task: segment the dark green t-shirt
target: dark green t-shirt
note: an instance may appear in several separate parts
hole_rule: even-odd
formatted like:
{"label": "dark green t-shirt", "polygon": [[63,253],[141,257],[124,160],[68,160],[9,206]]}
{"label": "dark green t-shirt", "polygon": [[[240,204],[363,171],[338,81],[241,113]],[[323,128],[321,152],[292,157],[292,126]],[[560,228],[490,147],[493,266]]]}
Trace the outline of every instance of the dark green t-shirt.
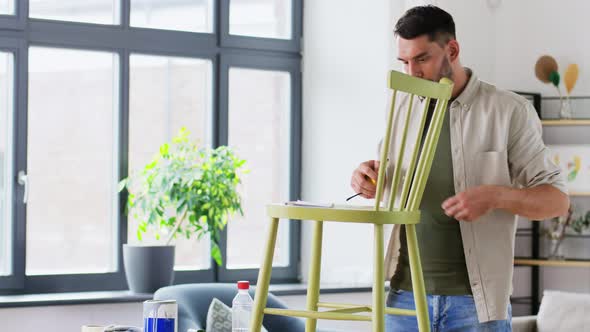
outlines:
{"label": "dark green t-shirt", "polygon": [[[467,272],[459,223],[456,219],[446,216],[441,206],[444,201],[455,194],[453,179],[453,171],[450,141],[449,114],[447,110],[441,131],[431,171],[420,206],[421,214],[421,221],[416,226],[416,230],[427,295],[462,295],[471,294],[471,290]],[[391,281],[391,288],[411,291],[412,287],[406,237],[405,226],[401,225],[400,236],[401,247],[399,259],[395,274]],[[431,110],[429,116],[433,115]]]}

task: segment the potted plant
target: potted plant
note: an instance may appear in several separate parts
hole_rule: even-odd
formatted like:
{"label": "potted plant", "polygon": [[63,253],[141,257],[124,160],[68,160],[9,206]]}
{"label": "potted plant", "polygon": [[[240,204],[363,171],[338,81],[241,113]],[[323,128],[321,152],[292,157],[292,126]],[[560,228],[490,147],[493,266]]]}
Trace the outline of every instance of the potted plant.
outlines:
{"label": "potted plant", "polygon": [[144,234],[149,230],[154,231],[156,239],[161,240],[162,234],[167,237],[164,245],[153,246],[124,244],[123,249],[124,263],[127,281],[131,291],[139,293],[151,293],[161,287],[171,285],[173,278],[174,254],[174,246],[170,245],[171,240],[179,235],[200,240],[204,236],[208,236],[211,244],[211,256],[219,266],[223,262],[219,246],[220,234],[227,222],[230,215],[236,212],[242,214],[241,199],[238,188],[245,161],[240,159],[226,145],[213,149],[199,146],[189,140],[189,131],[183,128],[170,144],[166,143],[161,146],[157,155],[140,171],[119,182],[119,191],[128,190],[127,207],[128,215],[139,222],[136,234],[140,243]]}

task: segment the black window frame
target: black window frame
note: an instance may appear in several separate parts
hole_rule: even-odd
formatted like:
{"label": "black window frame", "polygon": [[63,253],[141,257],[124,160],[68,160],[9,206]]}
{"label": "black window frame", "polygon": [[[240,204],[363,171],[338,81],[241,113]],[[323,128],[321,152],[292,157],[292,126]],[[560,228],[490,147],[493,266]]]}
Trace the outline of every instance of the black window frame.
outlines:
{"label": "black window frame", "polygon": [[[109,25],[28,18],[29,0],[16,0],[15,15],[0,15],[0,50],[12,52],[15,56],[14,85],[14,132],[12,226],[13,247],[12,256],[12,276],[0,277],[0,294],[28,294],[117,290],[127,290],[123,266],[122,245],[127,242],[127,219],[124,209],[126,198],[125,194],[119,194],[119,227],[117,255],[117,271],[112,273],[88,274],[40,275],[29,276],[25,274],[26,222],[26,207],[22,200],[24,188],[17,183],[17,171],[27,169],[27,118],[28,48],[37,46],[114,52],[119,58],[119,110],[119,152],[119,178],[127,177],[128,161],[129,105],[129,75],[131,54],[174,56],[197,58],[211,61],[213,70],[213,124],[212,133],[214,146],[226,144],[228,135],[227,111],[228,101],[228,71],[230,66],[287,71],[291,77],[291,156],[290,199],[300,198],[301,152],[301,44],[303,0],[292,0],[292,39],[286,40],[229,35],[229,0],[214,0],[213,33],[203,33],[130,27],[130,0],[121,0],[120,5],[120,24]],[[207,270],[187,271],[175,271],[174,283],[215,282],[231,282],[242,279],[256,280],[257,269],[229,270],[225,266],[218,267],[211,259],[211,268]],[[289,266],[273,268],[273,282],[299,282],[300,224],[294,221],[290,226]],[[227,246],[227,232],[222,233],[221,246],[224,259]]]}

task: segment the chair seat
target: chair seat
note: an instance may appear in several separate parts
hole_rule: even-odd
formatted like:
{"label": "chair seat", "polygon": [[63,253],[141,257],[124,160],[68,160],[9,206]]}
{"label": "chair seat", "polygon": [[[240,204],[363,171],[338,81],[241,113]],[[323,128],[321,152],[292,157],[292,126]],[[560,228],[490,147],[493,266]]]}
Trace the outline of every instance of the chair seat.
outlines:
{"label": "chair seat", "polygon": [[297,206],[277,203],[267,205],[267,213],[269,217],[274,218],[301,220],[315,220],[331,222],[346,222],[357,223],[380,224],[418,224],[420,217],[420,211],[375,211],[373,206],[362,206],[338,205],[330,208],[320,207]]}

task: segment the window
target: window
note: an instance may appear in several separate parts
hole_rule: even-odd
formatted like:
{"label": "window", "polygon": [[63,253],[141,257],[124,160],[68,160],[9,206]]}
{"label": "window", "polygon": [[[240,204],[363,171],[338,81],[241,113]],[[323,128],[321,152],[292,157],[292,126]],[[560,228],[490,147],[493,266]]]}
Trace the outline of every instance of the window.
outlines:
{"label": "window", "polygon": [[193,0],[173,1],[151,0],[131,0],[131,26],[138,27],[197,32],[213,32],[213,0]]}
{"label": "window", "polygon": [[[250,173],[244,180],[242,191],[244,215],[228,225],[228,238],[227,261],[228,268],[258,268],[260,263],[260,254],[264,250],[266,230],[268,223],[264,208],[267,203],[289,200],[290,145],[290,74],[286,72],[241,68],[229,68],[229,145],[235,148],[241,157],[249,161],[248,166]],[[289,262],[289,252],[288,224],[281,222],[273,265],[286,266]],[[256,86],[250,83],[257,82]]]}
{"label": "window", "polygon": [[[125,194],[118,193],[118,180],[140,169],[182,127],[188,127],[193,138],[208,146],[230,145],[247,163],[251,172],[243,177],[243,204],[245,215],[230,221],[219,242],[225,263],[218,267],[210,257],[208,241],[176,239],[175,282],[228,282],[243,278],[255,281],[267,224],[263,205],[277,200],[296,199],[299,195],[301,92],[300,54],[301,0],[283,1],[141,0],[34,0],[0,1],[0,294],[116,290],[127,289],[122,258],[122,244],[136,242],[136,221],[126,215]],[[272,276],[279,283],[298,279],[299,228],[296,223],[285,223],[281,228]]]}
{"label": "window", "polygon": [[290,0],[230,0],[230,34],[235,35],[270,38],[287,39],[291,39],[292,33],[291,26],[292,8],[292,4]]}
{"label": "window", "polygon": [[115,24],[119,23],[119,9],[117,6],[118,1],[108,0],[86,0],[82,1],[76,0],[29,0],[29,10],[31,18],[36,18],[54,20],[104,24]]}
{"label": "window", "polygon": [[116,269],[116,245],[117,198],[113,195],[117,187],[117,158],[116,154],[117,130],[117,99],[115,86],[118,79],[117,57],[113,53],[35,47],[29,49],[28,148],[27,152],[29,189],[27,201],[27,224],[26,271],[27,275],[98,272],[110,272]]}
{"label": "window", "polygon": [[12,175],[12,146],[13,100],[12,96],[13,84],[13,57],[11,53],[4,52],[0,52],[0,276],[10,275],[11,271],[11,256],[12,240],[11,233],[12,217],[10,205],[12,198],[11,173]]}
{"label": "window", "polygon": [[[129,150],[129,172],[137,171],[150,161],[162,142],[169,141],[183,126],[190,130],[193,139],[200,141],[204,145],[211,146],[212,110],[212,62],[208,60],[161,56],[132,54],[130,62],[130,107]],[[209,242],[205,240],[197,241],[180,237],[176,240],[176,270],[206,269],[210,267],[209,250]],[[137,243],[136,230],[137,221],[129,218],[128,243]],[[153,242],[154,238],[147,235],[145,240]]]}
{"label": "window", "polygon": [[14,13],[14,1],[16,0],[0,0],[0,14],[3,15],[13,15]]}

